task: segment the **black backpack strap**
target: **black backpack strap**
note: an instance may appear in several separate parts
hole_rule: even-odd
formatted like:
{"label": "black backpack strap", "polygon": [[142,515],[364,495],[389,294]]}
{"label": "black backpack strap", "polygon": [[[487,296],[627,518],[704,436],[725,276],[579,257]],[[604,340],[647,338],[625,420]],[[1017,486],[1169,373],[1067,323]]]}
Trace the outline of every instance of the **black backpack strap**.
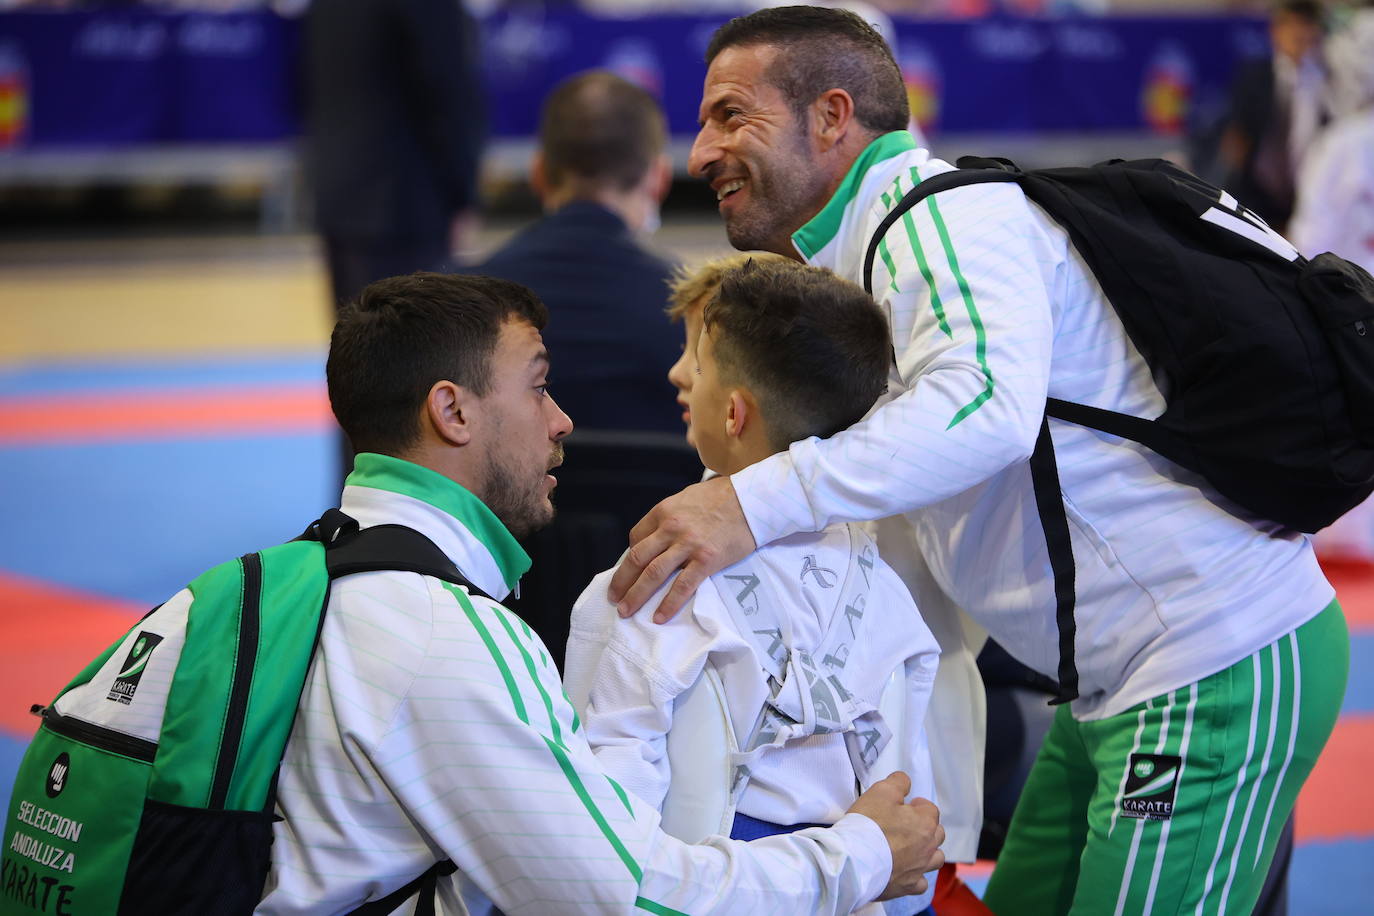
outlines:
{"label": "black backpack strap", "polygon": [[1052,706],[1078,697],[1078,677],[1074,656],[1075,571],[1067,522],[1048,423],[1050,417],[1070,422],[1144,444],[1152,450],[1178,463],[1190,453],[1189,447],[1167,428],[1152,421],[1116,412],[1054,398],[1047,398],[1045,418],[1030,462],[1037,507],[1047,544],[1055,584],[1056,614],[1060,646],[1059,689]]}
{"label": "black backpack strap", "polygon": [[434,916],[435,911],[434,902],[437,891],[438,879],[452,874],[457,870],[455,864],[449,860],[438,861],[422,874],[385,897],[366,904],[352,911],[348,916],[388,916],[404,902],[418,893],[419,899],[414,912],[416,916]]}
{"label": "black backpack strap", "polygon": [[[240,749],[254,675],[254,664],[248,663],[235,664],[226,709],[223,730],[206,808],[214,810],[224,809]],[[257,658],[261,631],[263,573],[262,554],[254,552],[240,558],[242,577],[237,643],[234,656],[238,659],[252,660]]]}
{"label": "black backpack strap", "polygon": [[[1048,548],[1055,588],[1057,622],[1060,653],[1058,693],[1052,704],[1067,702],[1078,696],[1078,676],[1074,655],[1076,628],[1074,619],[1075,597],[1075,571],[1068,525],[1048,423],[1048,416],[1061,416],[1060,407],[1078,407],[1051,399],[1030,462],[1035,497]],[[1024,174],[1009,160],[964,158],[959,159],[960,168],[922,180],[887,213],[870,240],[864,262],[863,277],[865,290],[872,295],[872,270],[879,245],[894,224],[922,200],[946,190],[979,183],[1020,181]]]}
{"label": "black backpack strap", "polygon": [[1143,444],[1155,452],[1186,468],[1196,464],[1192,448],[1170,429],[1154,421],[1091,406],[1048,397],[1046,411],[1050,416]]}
{"label": "black backpack strap", "polygon": [[865,257],[863,272],[863,280],[865,291],[872,295],[872,270],[878,248],[887,233],[898,220],[924,199],[946,190],[975,184],[993,182],[1017,182],[1022,174],[1007,160],[960,159],[961,166],[965,162],[979,167],[954,169],[922,180],[899,201],[886,215],[871,238]]}
{"label": "black backpack strap", "polygon": [[1049,415],[1043,418],[1030,464],[1035,499],[1046,541],[1054,583],[1059,646],[1058,693],[1050,705],[1056,705],[1078,697],[1078,674],[1075,661],[1075,646],[1076,624],[1074,619],[1076,575],[1069,530],[1049,426]]}
{"label": "black backpack strap", "polygon": [[301,535],[301,539],[320,541],[326,547],[326,567],[331,580],[353,574],[372,571],[403,571],[432,576],[463,587],[471,593],[492,601],[496,600],[468,580],[438,546],[418,531],[402,525],[382,525],[361,529],[356,521],[337,508],[328,510]]}

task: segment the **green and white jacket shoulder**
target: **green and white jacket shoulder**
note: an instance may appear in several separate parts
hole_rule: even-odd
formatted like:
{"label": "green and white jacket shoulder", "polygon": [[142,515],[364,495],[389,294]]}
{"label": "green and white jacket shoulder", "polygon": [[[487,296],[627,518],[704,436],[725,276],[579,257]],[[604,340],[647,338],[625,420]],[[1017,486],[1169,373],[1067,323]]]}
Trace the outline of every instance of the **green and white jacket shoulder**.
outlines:
{"label": "green and white jacket shoulder", "polygon": [[[890,852],[877,825],[865,817],[850,814],[835,827],[745,845],[718,838],[690,847],[660,832],[657,811],[631,797],[607,777],[587,745],[543,644],[518,617],[495,603],[433,578],[405,572],[372,572],[335,581],[317,655],[310,671],[281,772],[271,876],[258,912],[268,914],[341,913],[393,891],[444,857],[456,862],[458,873],[440,883],[440,906],[448,914],[487,913],[493,904],[506,914],[621,913],[847,912],[880,893],[891,871]],[[530,563],[512,536],[479,500],[455,483],[427,469],[394,458],[362,453],[344,488],[342,509],[365,526],[404,524],[429,536],[479,589],[505,596]]]}
{"label": "green and white jacket shoulder", "polygon": [[[893,226],[876,257],[872,290],[891,320],[895,353],[888,392],[865,420],[828,440],[807,440],[734,476],[735,487],[757,543],[843,521],[872,520],[907,513],[915,546],[938,586],[1021,661],[1054,677],[1058,656],[1053,584],[1026,460],[1033,450],[1048,396],[1149,418],[1163,413],[1165,400],[1100,287],[1059,226],[1011,184],[981,184],[929,197]],[[1077,573],[1077,656],[1082,696],[1072,707],[1079,718],[1103,718],[1227,667],[1312,618],[1333,598],[1305,536],[1247,517],[1198,478],[1133,443],[1055,420],[1051,424]],[[861,154],[828,204],[792,237],[804,259],[860,284],[867,245],[882,218],[915,183],[952,167],[918,148],[906,132],[877,137]],[[901,571],[901,557],[880,534],[882,554]],[[916,601],[928,615],[936,604],[914,586]]]}

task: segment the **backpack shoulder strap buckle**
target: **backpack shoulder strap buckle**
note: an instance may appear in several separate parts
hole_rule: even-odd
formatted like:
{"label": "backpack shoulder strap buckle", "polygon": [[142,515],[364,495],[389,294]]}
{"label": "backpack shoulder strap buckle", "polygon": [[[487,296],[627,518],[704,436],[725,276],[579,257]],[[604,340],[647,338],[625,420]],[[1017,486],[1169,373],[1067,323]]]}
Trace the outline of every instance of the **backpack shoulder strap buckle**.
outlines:
{"label": "backpack shoulder strap buckle", "polygon": [[337,508],[329,508],[321,517],[310,524],[296,540],[314,541],[327,546],[333,544],[342,537],[346,537],[358,531],[360,527],[357,521]]}
{"label": "backpack shoulder strap buckle", "polygon": [[960,169],[986,169],[1003,171],[1017,175],[1023,174],[1023,170],[1010,159],[998,157],[961,156],[957,159],[955,164]]}

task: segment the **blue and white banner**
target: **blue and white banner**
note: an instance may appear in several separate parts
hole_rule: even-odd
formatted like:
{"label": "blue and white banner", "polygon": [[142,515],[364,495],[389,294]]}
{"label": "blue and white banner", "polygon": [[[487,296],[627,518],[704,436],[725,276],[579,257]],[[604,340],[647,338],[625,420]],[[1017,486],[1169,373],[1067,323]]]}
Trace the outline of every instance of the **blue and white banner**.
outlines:
{"label": "blue and white banner", "polygon": [[[299,118],[296,78],[300,23],[263,11],[214,14],[134,10],[0,13],[0,147],[107,146],[159,142],[272,141],[295,134]],[[915,116],[930,133],[1134,131],[1182,132],[1199,113],[1219,106],[1236,62],[1268,50],[1263,20],[1237,17],[998,19],[895,22],[898,53]],[[504,10],[484,20],[482,43],[492,134],[508,138],[534,135],[540,102],[553,84],[570,74],[592,67],[609,67],[645,86],[661,99],[675,135],[693,134],[704,73],[703,51],[723,15],[601,19],[573,8]]]}

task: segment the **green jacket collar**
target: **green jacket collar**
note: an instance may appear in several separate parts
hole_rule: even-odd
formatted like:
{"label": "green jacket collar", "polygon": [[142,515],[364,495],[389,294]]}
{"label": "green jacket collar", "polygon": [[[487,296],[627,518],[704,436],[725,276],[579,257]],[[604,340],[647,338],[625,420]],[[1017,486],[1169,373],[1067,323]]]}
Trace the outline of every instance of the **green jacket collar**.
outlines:
{"label": "green jacket collar", "polygon": [[530,558],[504,525],[475,495],[454,481],[432,470],[399,458],[364,451],[356,456],[353,471],[347,477],[345,485],[371,488],[393,492],[428,503],[458,520],[491,554],[502,574],[508,588],[513,588],[520,578],[531,566]]}
{"label": "green jacket collar", "polygon": [[846,208],[855,197],[868,171],[876,164],[919,147],[914,138],[906,129],[879,136],[864,149],[850,168],[837,190],[820,212],[793,234],[792,239],[799,252],[809,261],[830,243],[838,233]]}

